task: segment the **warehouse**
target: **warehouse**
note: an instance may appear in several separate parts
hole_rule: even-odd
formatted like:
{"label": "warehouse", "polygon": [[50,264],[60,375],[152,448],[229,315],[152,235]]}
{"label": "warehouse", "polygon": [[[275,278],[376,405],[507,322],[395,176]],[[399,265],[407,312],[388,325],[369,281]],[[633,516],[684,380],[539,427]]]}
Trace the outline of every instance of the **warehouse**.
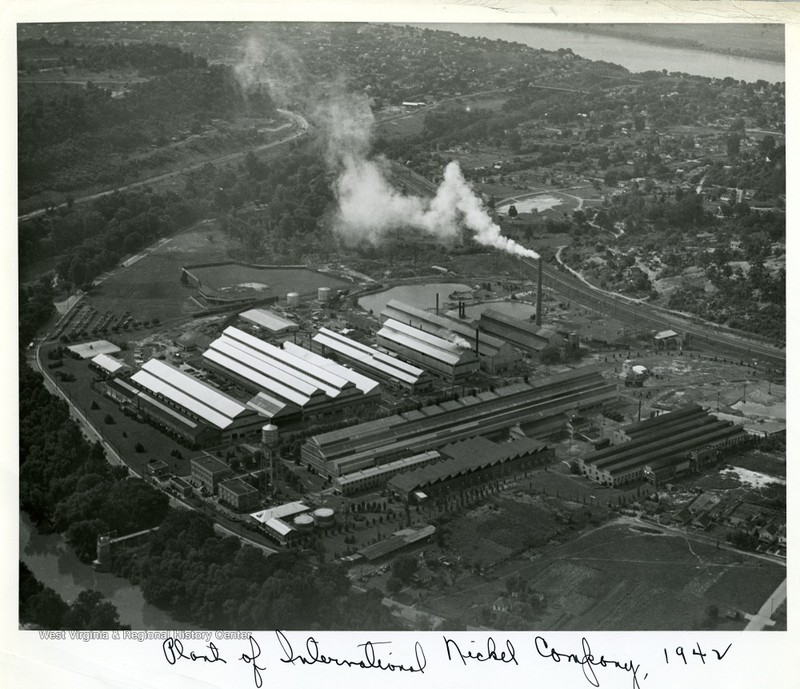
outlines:
{"label": "warehouse", "polygon": [[451,383],[462,382],[478,369],[478,360],[468,343],[459,344],[455,343],[392,319],[387,319],[377,334],[377,344],[385,349]]}
{"label": "warehouse", "polygon": [[444,460],[397,475],[390,480],[387,488],[406,502],[415,501],[477,486],[495,479],[523,473],[554,458],[554,450],[533,439],[523,438],[507,443],[496,443],[481,437],[475,437],[445,446],[441,451]]}
{"label": "warehouse", "polygon": [[259,492],[253,487],[240,478],[230,478],[230,479],[220,482],[218,486],[220,501],[235,510],[239,512],[251,510],[258,506],[260,499]]}
{"label": "warehouse", "polygon": [[248,323],[254,325],[268,337],[271,339],[282,339],[297,331],[299,326],[295,322],[282,317],[270,310],[266,309],[250,309],[239,314],[239,317]]}
{"label": "warehouse", "polygon": [[396,300],[391,300],[381,313],[380,317],[382,322],[392,319],[453,342],[461,342],[463,346],[469,346],[478,356],[480,368],[491,374],[502,373],[512,368],[521,358],[517,349],[503,340],[485,332],[479,331],[474,324],[425,311]]}
{"label": "warehouse", "polygon": [[326,328],[321,328],[313,338],[313,342],[320,346],[325,354],[334,354],[358,371],[374,379],[415,392],[422,392],[431,388],[432,380],[429,374],[421,368],[408,363],[396,357],[365,345]]}
{"label": "warehouse", "polygon": [[213,387],[174,367],[156,359],[151,359],[130,377],[131,383],[146,395],[138,397],[139,408],[157,413],[162,420],[171,411],[177,413],[172,417],[177,421],[180,417],[203,425],[217,432],[221,442],[228,442],[259,432],[264,420],[255,410],[249,409],[240,402]]}
{"label": "warehouse", "polygon": [[256,512],[249,516],[265,530],[265,534],[282,545],[286,545],[301,534],[289,522],[292,518],[308,513],[310,508],[301,502],[292,502]]}
{"label": "warehouse", "polygon": [[697,405],[689,405],[675,411],[646,420],[623,429],[628,441],[596,451],[580,461],[581,472],[594,481],[606,485],[616,486],[640,480],[658,484],[690,472],[697,472],[717,459],[721,451],[736,447],[749,438],[742,428],[716,418]]}
{"label": "warehouse", "polygon": [[533,323],[509,316],[493,309],[488,309],[481,313],[479,324],[480,330],[501,339],[518,348],[529,353],[538,361],[543,362],[562,360],[566,357],[566,344],[563,336],[550,329],[538,326]]}
{"label": "warehouse", "polygon": [[316,356],[290,343],[284,343],[284,348],[278,347],[234,327],[227,327],[203,355],[204,363],[211,369],[239,383],[257,395],[251,402],[256,406],[262,401],[275,405],[288,405],[300,411],[305,418],[317,418],[337,413],[344,409],[369,403],[379,392],[377,384],[335,363]]}
{"label": "warehouse", "polygon": [[441,456],[438,451],[430,451],[385,464],[381,466],[373,467],[338,477],[333,480],[334,487],[343,495],[351,495],[365,491],[384,488],[390,479],[400,473],[439,460]]}
{"label": "warehouse", "polygon": [[301,450],[301,462],[321,474],[332,478],[375,467],[431,450],[437,450],[455,441],[478,436],[499,436],[507,433],[512,426],[525,423],[525,433],[532,434],[527,424],[534,424],[539,438],[565,427],[565,413],[599,407],[617,398],[616,385],[606,381],[595,367],[585,367],[523,383],[519,383],[407,412],[314,436],[304,443]]}

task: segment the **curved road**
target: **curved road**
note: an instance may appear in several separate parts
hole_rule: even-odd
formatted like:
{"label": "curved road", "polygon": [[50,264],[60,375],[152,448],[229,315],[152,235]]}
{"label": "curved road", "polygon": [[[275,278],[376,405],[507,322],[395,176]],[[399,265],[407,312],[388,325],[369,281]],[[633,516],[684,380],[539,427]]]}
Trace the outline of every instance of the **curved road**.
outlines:
{"label": "curved road", "polygon": [[[73,199],[75,204],[88,202],[108,195],[118,191],[123,191],[163,181],[188,172],[199,169],[210,163],[226,163],[242,158],[251,152],[256,153],[282,145],[305,134],[309,126],[307,120],[302,116],[294,112],[278,109],[281,113],[292,119],[296,128],[293,133],[276,141],[234,153],[226,154],[201,161],[170,172],[161,174],[97,193]],[[18,223],[46,213],[50,207],[29,212],[18,216]],[[58,208],[68,205],[63,203],[53,208]]]}

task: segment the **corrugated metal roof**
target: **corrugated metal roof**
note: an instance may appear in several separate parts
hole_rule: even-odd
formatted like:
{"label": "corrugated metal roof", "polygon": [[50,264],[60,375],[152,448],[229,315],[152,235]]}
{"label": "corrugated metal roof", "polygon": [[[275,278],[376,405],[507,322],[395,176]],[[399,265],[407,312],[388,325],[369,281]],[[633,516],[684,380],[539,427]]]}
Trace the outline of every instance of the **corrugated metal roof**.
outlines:
{"label": "corrugated metal roof", "polygon": [[[234,358],[214,348],[210,348],[201,356],[240,376],[269,392],[289,401],[301,407],[308,405],[311,398],[291,387],[284,385],[273,378],[262,374],[249,365],[241,362],[240,357]],[[244,352],[240,352],[241,360],[245,358]]]}
{"label": "corrugated metal roof", "polygon": [[217,389],[176,368],[156,359],[151,359],[143,365],[142,369],[161,379],[228,417],[233,418],[245,411],[244,405]]}
{"label": "corrugated metal roof", "polygon": [[239,314],[240,317],[276,333],[289,330],[295,330],[299,327],[295,322],[281,317],[270,310],[260,309],[251,309]]}
{"label": "corrugated metal roof", "polygon": [[281,536],[286,536],[290,533],[295,530],[294,528],[279,519],[270,519],[264,523],[267,528],[273,531]]}
{"label": "corrugated metal roof", "polygon": [[319,334],[324,335],[338,342],[347,347],[352,348],[391,367],[399,369],[406,373],[417,377],[424,374],[423,369],[387,353],[381,351],[356,341],[341,334],[327,329],[328,328],[320,328]]}
{"label": "corrugated metal roof", "polygon": [[204,404],[161,379],[144,370],[141,370],[132,375],[131,379],[149,391],[164,396],[220,429],[224,429],[232,425],[232,419]]}
{"label": "corrugated metal roof", "polygon": [[406,458],[387,463],[376,467],[372,467],[339,477],[336,480],[340,486],[345,486],[372,476],[376,476],[395,471],[400,471],[431,462],[440,458],[439,452],[434,450],[425,452]]}
{"label": "corrugated metal roof", "polygon": [[239,333],[246,335],[237,329],[230,327],[223,332],[223,337],[229,337],[236,343],[240,342],[269,358],[276,366],[285,367],[288,373],[292,374],[321,389],[331,397],[337,396],[343,389],[352,388],[353,384],[346,379],[299,357],[286,350],[248,335],[247,341],[240,339]]}
{"label": "corrugated metal roof", "polygon": [[255,371],[300,394],[310,397],[314,394],[323,392],[319,387],[300,378],[284,366],[277,365],[270,357],[228,338],[223,337],[216,340],[211,344],[211,348],[251,368]]}
{"label": "corrugated metal roof", "polygon": [[397,332],[408,336],[455,356],[461,357],[465,351],[470,351],[468,341],[464,340],[465,346],[444,338],[414,327],[393,319],[390,319],[384,322],[383,326]]}
{"label": "corrugated metal roof", "polygon": [[424,341],[396,330],[391,327],[385,326],[378,332],[377,337],[389,346],[398,345],[412,351],[418,351],[434,359],[454,367],[460,361],[461,356],[444,349],[433,346]]}
{"label": "corrugated metal roof", "polygon": [[289,410],[296,409],[277,399],[268,395],[263,392],[259,392],[246,403],[248,407],[270,418]]}
{"label": "corrugated metal roof", "polygon": [[314,341],[344,356],[357,361],[389,377],[397,379],[410,385],[416,385],[424,371],[421,369],[410,365],[395,358],[365,347],[357,347],[352,345],[360,345],[351,340],[347,344],[321,331],[313,337]]}
{"label": "corrugated metal roof", "polygon": [[198,424],[175,410],[163,404],[156,399],[145,393],[144,392],[138,391],[137,395],[140,400],[143,400],[177,420],[177,421],[191,429],[196,429]]}
{"label": "corrugated metal roof", "polygon": [[317,366],[321,369],[328,371],[354,385],[364,394],[371,394],[380,384],[376,381],[334,361],[287,341],[284,345],[284,349],[297,357]]}

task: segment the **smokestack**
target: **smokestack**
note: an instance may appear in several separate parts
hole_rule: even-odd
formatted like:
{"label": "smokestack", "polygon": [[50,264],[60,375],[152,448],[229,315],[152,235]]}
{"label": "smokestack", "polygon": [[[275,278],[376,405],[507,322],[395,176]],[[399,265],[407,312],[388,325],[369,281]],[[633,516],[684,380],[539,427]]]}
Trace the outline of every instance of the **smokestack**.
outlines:
{"label": "smokestack", "polygon": [[537,292],[536,309],[536,325],[540,328],[542,324],[541,320],[542,302],[542,259],[540,255],[538,262]]}
{"label": "smokestack", "polygon": [[475,350],[476,356],[479,360],[479,330],[480,329],[476,328],[475,337]]}
{"label": "smokestack", "polygon": [[436,296],[436,307],[435,311],[436,315],[439,315],[439,294],[437,291]]}

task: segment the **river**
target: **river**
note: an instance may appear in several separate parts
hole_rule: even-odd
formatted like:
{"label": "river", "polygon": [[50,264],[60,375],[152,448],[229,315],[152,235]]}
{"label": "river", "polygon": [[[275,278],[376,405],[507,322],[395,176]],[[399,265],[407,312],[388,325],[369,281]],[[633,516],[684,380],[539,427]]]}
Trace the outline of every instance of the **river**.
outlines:
{"label": "river", "polygon": [[40,534],[25,513],[20,512],[19,559],[26,563],[39,581],[53,589],[68,602],[72,602],[83,589],[93,589],[100,592],[117,607],[121,623],[129,625],[136,630],[157,630],[196,629],[196,627],[175,621],[170,615],[146,602],[140,589],[132,585],[126,580],[109,573],[97,573],[92,567],[81,562],[59,534]]}
{"label": "river", "polygon": [[634,40],[611,37],[575,31],[549,28],[539,25],[515,24],[443,24],[411,24],[415,26],[453,32],[468,37],[482,37],[521,43],[536,48],[551,50],[570,48],[576,54],[592,60],[602,60],[620,65],[633,72],[656,71],[680,72],[714,78],[731,77],[753,83],[760,79],[770,82],[785,82],[785,64],[777,62],[719,54],[707,51],[662,46]]}

